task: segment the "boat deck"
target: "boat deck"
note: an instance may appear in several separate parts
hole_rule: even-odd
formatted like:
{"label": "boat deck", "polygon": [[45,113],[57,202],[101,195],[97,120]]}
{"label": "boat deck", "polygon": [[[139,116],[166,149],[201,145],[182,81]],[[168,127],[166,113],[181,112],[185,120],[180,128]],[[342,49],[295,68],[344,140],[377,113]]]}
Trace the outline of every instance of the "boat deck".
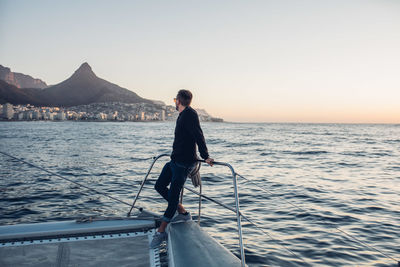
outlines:
{"label": "boat deck", "polygon": [[169,267],[185,267],[189,266],[194,267],[220,267],[226,266],[235,267],[233,266],[241,267],[241,261],[237,257],[224,247],[198,226],[197,222],[191,221],[178,223],[173,223],[168,226],[168,251]]}
{"label": "boat deck", "polygon": [[[0,226],[0,266],[93,266],[97,267],[104,266],[150,266],[161,267],[159,249],[150,249],[149,245],[156,230],[156,220],[152,219],[143,219],[139,217],[128,219],[104,219],[77,221],[70,221]],[[241,266],[241,261],[234,255],[210,236],[193,221],[172,223],[167,227],[168,235],[168,266],[173,267],[184,267],[188,266],[201,267]]]}
{"label": "boat deck", "polygon": [[154,233],[155,222],[150,220],[112,220],[108,221],[96,221],[89,223],[78,223],[74,221],[47,223],[0,226],[0,266],[118,266],[160,266],[158,249],[149,249],[149,244]]}

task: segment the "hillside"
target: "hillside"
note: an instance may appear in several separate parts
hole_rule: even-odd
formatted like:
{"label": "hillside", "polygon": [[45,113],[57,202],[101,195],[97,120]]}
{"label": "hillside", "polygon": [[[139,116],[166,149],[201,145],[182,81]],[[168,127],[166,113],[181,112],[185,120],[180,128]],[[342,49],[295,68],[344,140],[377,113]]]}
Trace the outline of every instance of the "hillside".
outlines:
{"label": "hillside", "polygon": [[34,78],[28,75],[11,71],[11,69],[0,65],[0,80],[2,80],[18,88],[37,88],[42,89],[47,87],[47,84],[43,81],[39,79]]}
{"label": "hillside", "polygon": [[8,103],[17,104],[21,104],[25,105],[28,104],[39,105],[43,104],[38,97],[40,93],[41,89],[22,89],[10,84],[2,80],[0,80],[0,104]]}
{"label": "hillside", "polygon": [[135,103],[152,103],[152,101],[143,98],[137,95],[136,93],[100,78],[95,75],[88,63],[83,63],[74,73],[70,78],[60,83],[45,89],[41,92],[42,99],[47,103],[57,106],[72,106],[83,105],[93,103],[112,102]]}

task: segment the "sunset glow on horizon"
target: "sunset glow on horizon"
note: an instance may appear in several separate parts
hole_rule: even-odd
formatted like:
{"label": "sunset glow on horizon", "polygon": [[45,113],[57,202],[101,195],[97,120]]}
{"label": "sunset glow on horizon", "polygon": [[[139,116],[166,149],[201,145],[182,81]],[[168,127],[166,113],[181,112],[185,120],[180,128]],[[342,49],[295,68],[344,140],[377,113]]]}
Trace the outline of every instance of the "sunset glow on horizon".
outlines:
{"label": "sunset glow on horizon", "polygon": [[48,84],[56,84],[66,79],[84,62],[88,62],[97,76],[128,89],[145,98],[164,101],[168,105],[173,105],[172,100],[178,90],[185,87],[194,93],[193,107],[204,109],[213,116],[234,122],[305,122],[338,123],[400,123],[400,1],[338,1],[330,2],[313,0],[305,1],[203,1],[199,2],[189,1],[120,1],[113,3],[106,1],[53,1],[0,0],[0,64],[11,69],[43,80]]}

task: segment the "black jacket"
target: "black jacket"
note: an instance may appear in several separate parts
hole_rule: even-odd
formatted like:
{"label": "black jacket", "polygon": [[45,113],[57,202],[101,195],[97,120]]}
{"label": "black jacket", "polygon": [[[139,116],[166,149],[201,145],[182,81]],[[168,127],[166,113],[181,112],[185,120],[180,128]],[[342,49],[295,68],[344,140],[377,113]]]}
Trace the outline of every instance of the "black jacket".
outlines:
{"label": "black jacket", "polygon": [[193,163],[197,160],[196,147],[196,143],[203,159],[207,159],[209,156],[207,148],[203,134],[200,124],[197,112],[192,108],[188,106],[180,113],[178,117],[176,122],[175,135],[173,146],[173,151],[171,155],[171,159],[179,163],[189,164]]}

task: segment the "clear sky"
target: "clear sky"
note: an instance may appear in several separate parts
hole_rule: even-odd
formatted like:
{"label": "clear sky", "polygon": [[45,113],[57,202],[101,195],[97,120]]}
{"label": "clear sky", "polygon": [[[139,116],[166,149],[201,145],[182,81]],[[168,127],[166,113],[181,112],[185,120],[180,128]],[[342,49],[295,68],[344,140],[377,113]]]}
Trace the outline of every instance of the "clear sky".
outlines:
{"label": "clear sky", "polygon": [[369,122],[400,123],[400,0],[357,1],[349,0],[325,1],[318,0],[290,1],[281,0],[243,1],[88,1],[0,0],[0,63],[16,72],[21,72],[41,79],[50,84],[56,84],[66,79],[84,62],[88,62],[98,76],[133,91],[146,98],[161,100],[168,104],[173,104],[172,100],[179,88],[189,88],[194,94],[193,106],[206,109],[211,114],[229,121],[270,122]]}

